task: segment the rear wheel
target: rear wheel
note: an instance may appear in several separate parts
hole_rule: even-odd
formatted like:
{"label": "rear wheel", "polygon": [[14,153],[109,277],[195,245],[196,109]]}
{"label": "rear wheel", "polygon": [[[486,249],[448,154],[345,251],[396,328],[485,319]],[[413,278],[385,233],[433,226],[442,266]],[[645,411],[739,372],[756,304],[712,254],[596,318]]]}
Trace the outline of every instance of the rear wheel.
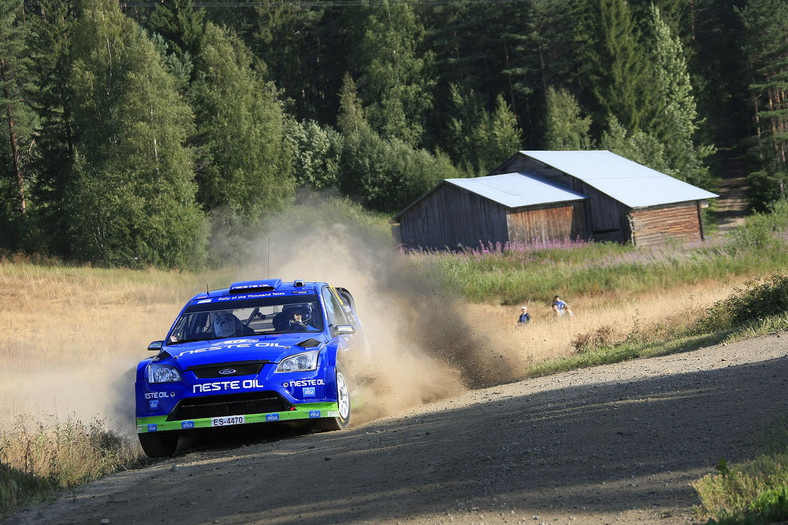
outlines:
{"label": "rear wheel", "polygon": [[178,441],[178,434],[174,432],[165,432],[161,433],[155,432],[147,433],[138,434],[139,441],[145,454],[150,457],[164,457],[173,455],[177,447]]}
{"label": "rear wheel", "polygon": [[337,397],[338,411],[339,415],[337,417],[320,419],[318,423],[321,430],[329,431],[346,429],[349,423],[351,413],[350,394],[349,387],[342,368],[338,366],[336,370],[336,377]]}

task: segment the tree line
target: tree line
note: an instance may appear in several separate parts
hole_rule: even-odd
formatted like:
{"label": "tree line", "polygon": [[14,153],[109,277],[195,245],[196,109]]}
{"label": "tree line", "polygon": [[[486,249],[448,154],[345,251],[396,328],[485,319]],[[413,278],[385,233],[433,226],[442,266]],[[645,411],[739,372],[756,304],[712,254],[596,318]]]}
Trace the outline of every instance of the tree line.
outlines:
{"label": "tree line", "polygon": [[6,0],[0,4],[0,104],[5,132],[0,140],[0,250],[43,254],[102,265],[188,267],[221,259],[241,248],[245,237],[293,202],[298,188],[332,189],[377,212],[395,213],[444,178],[482,176],[520,149],[607,149],[712,191],[729,151],[741,152],[747,162],[751,207],[761,211],[785,196],[786,141],[788,137],[788,4],[782,0],[656,0],[650,3],[619,0],[217,0],[203,4],[195,0]]}

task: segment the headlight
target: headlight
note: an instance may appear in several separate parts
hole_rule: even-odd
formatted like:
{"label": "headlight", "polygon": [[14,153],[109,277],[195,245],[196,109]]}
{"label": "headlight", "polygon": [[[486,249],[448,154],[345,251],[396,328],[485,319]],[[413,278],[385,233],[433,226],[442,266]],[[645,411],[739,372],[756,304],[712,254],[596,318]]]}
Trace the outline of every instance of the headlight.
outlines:
{"label": "headlight", "polygon": [[319,351],[315,350],[290,356],[281,361],[275,372],[292,372],[311,371],[316,369]]}
{"label": "headlight", "polygon": [[148,368],[148,381],[150,384],[163,383],[178,382],[182,379],[180,374],[177,369],[171,366],[156,364],[150,364]]}

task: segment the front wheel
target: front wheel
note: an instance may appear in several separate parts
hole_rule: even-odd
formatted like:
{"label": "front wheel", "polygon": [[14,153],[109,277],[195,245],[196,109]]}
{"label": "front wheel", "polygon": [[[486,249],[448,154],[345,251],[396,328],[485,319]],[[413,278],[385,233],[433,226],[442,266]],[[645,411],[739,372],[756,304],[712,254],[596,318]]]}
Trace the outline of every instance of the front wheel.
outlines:
{"label": "front wheel", "polygon": [[327,431],[342,430],[348,427],[350,419],[351,412],[350,393],[348,384],[344,374],[341,368],[337,366],[336,373],[337,401],[339,415],[337,417],[320,419],[317,426],[322,430]]}
{"label": "front wheel", "polygon": [[152,433],[146,433],[138,434],[139,441],[145,454],[150,457],[163,457],[172,456],[177,448],[178,440],[178,434],[174,432],[167,432],[159,433],[156,432]]}

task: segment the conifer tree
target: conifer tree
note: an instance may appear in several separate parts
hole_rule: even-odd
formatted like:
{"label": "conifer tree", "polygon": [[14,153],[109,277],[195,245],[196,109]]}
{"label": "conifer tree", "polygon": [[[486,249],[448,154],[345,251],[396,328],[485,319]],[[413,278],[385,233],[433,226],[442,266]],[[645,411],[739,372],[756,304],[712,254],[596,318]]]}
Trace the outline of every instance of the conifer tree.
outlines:
{"label": "conifer tree", "polygon": [[195,8],[195,0],[160,0],[152,11],[143,12],[141,24],[152,33],[158,33],[163,37],[170,51],[183,61],[198,54],[205,25],[205,14],[203,8]]}
{"label": "conifer tree", "polygon": [[609,150],[628,159],[639,163],[661,172],[674,175],[666,160],[664,144],[650,134],[640,130],[630,131],[620,124],[614,115],[608,115],[607,126],[601,137],[600,144],[603,149]]}
{"label": "conifer tree", "polygon": [[431,52],[423,52],[421,48],[424,36],[424,27],[416,17],[412,5],[412,0],[383,0],[376,2],[365,1],[368,13],[365,23],[364,34],[360,49],[362,75],[359,81],[361,98],[367,103],[367,119],[371,126],[385,138],[397,138],[411,146],[420,145],[424,132],[423,123],[427,113],[433,106],[433,90],[435,82],[431,75],[433,56]]}
{"label": "conifer tree", "polygon": [[400,210],[442,179],[458,176],[456,171],[446,156],[441,154],[434,155],[423,149],[415,149],[396,138],[387,139],[381,136],[368,125],[365,119],[361,101],[355,90],[355,85],[349,75],[345,77],[340,97],[341,105],[339,119],[339,127],[343,134],[343,147],[338,174],[339,189],[345,194],[354,198],[370,209],[389,212]]}
{"label": "conifer tree", "polygon": [[337,118],[337,124],[341,133],[348,135],[358,132],[369,127],[366,119],[362,101],[359,99],[356,85],[352,78],[349,74],[345,74],[339,96],[339,110]]}
{"label": "conifer tree", "polygon": [[485,113],[481,121],[475,130],[473,138],[477,148],[477,171],[479,175],[484,175],[522,148],[522,134],[516,123],[516,118],[506,103],[502,95],[499,95],[496,100],[495,110],[491,113]]}
{"label": "conifer tree", "polygon": [[603,122],[606,115],[613,114],[626,129],[634,131],[649,130],[654,113],[651,91],[653,73],[648,60],[648,54],[640,41],[640,33],[631,13],[626,0],[582,0],[577,36],[580,47],[579,60],[593,95],[595,121]]}
{"label": "conifer tree", "polygon": [[264,0],[255,3],[255,8],[250,10],[246,27],[236,29],[253,54],[265,63],[270,79],[275,79],[276,84],[291,102],[288,108],[298,120],[318,119],[327,124],[335,118],[335,97],[341,83],[342,75],[347,71],[346,56],[353,46],[347,44],[347,34],[352,26],[348,21],[359,8],[355,6],[335,7],[331,4],[324,6],[317,2],[305,3]]}
{"label": "conifer tree", "polygon": [[761,169],[756,172],[756,183],[760,195],[751,195],[753,208],[764,209],[773,201],[786,199],[786,184],[788,168],[788,30],[788,4],[779,0],[749,0],[739,12],[745,29],[743,48],[750,61],[751,85],[751,109],[755,125],[755,145],[753,149]]}
{"label": "conifer tree", "polygon": [[[28,103],[28,93],[32,88],[32,81],[29,70],[29,58],[26,52],[26,41],[28,29],[22,22],[23,4],[21,0],[9,0],[0,4],[0,110],[3,132],[0,141],[0,168],[2,172],[0,179],[0,224],[5,223],[5,230],[9,233],[17,228],[11,226],[15,221],[21,228],[21,222],[27,211],[27,182],[26,170],[29,163],[29,152],[33,145],[33,131],[35,116]],[[17,248],[16,243],[20,239],[11,240],[12,235],[7,235],[0,245],[10,243],[9,248]]]}
{"label": "conifer tree", "polygon": [[452,111],[448,115],[445,132],[444,147],[454,164],[469,176],[474,176],[476,172],[477,145],[473,138],[474,129],[481,123],[485,112],[481,99],[472,91],[466,93],[456,84],[450,84],[449,89],[449,99],[452,104]]}
{"label": "conifer tree", "polygon": [[31,95],[31,102],[39,118],[39,125],[36,136],[36,154],[32,159],[31,171],[35,174],[31,187],[31,198],[35,204],[31,212],[31,248],[41,252],[69,257],[71,251],[68,234],[68,216],[65,210],[66,187],[71,174],[74,155],[73,98],[70,82],[71,60],[70,52],[75,14],[71,3],[60,0],[36,0],[32,3],[27,21],[31,29],[28,42],[31,58],[31,69],[36,79],[36,89]]}
{"label": "conifer tree", "polygon": [[545,131],[545,148],[549,150],[586,150],[592,148],[592,142],[589,135],[591,124],[590,116],[581,116],[581,109],[573,95],[564,89],[556,89],[551,86],[547,89],[546,106]]}
{"label": "conifer tree", "polygon": [[697,128],[697,115],[696,106],[682,45],[678,38],[674,36],[662,17],[659,9],[652,5],[651,16],[653,33],[655,77],[654,90],[655,106],[660,109],[655,117],[651,134],[664,143],[666,150],[666,160],[674,176],[696,185],[708,186],[708,170],[702,164],[702,159],[714,151],[710,148],[695,148],[694,139]]}

